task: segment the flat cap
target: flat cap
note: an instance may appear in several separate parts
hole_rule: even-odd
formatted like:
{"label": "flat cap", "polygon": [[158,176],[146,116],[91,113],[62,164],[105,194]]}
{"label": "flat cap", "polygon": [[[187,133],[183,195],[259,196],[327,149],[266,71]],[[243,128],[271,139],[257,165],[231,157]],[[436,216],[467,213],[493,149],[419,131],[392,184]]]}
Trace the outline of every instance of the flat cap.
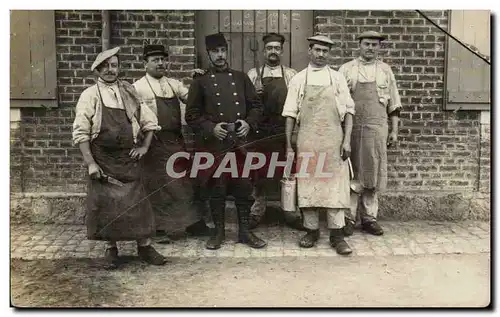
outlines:
{"label": "flat cap", "polygon": [[262,37],[264,44],[266,44],[270,42],[280,42],[282,45],[285,41],[285,37],[283,35],[276,33],[271,33],[264,35],[263,38]]}
{"label": "flat cap", "polygon": [[223,33],[215,33],[215,34],[211,34],[206,36],[205,39],[206,49],[214,49],[222,46],[227,47],[228,45]]}
{"label": "flat cap", "polygon": [[335,44],[329,37],[322,35],[317,35],[315,36],[309,37],[307,40],[312,43],[325,44],[331,46]]}
{"label": "flat cap", "polygon": [[146,58],[149,56],[154,55],[159,55],[168,56],[168,52],[166,50],[164,45],[158,44],[148,44],[144,46],[143,53],[143,57]]}
{"label": "flat cap", "polygon": [[100,53],[99,53],[91,67],[91,71],[94,71],[96,67],[97,67],[106,60],[111,57],[115,55],[119,52],[120,48],[121,47],[115,47],[115,48],[104,51]]}
{"label": "flat cap", "polygon": [[377,39],[381,41],[382,41],[386,39],[386,37],[378,32],[374,31],[367,31],[362,33],[358,36],[358,40],[365,39],[365,38],[372,39]]}

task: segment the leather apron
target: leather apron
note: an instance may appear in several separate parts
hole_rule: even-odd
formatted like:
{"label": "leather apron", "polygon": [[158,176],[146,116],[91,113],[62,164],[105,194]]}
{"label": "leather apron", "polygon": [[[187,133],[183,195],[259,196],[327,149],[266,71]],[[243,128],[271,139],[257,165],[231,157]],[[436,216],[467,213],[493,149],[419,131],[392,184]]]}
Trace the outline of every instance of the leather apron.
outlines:
{"label": "leather apron", "polygon": [[[330,78],[330,86],[308,85],[306,74],[305,93],[301,108],[300,119],[300,125],[297,142],[297,173],[301,168],[302,160],[301,153],[314,153],[314,157],[310,158],[307,167],[308,176],[304,178],[297,178],[297,192],[299,208],[309,207],[338,208],[349,208],[350,199],[349,172],[347,162],[341,159],[341,150],[343,139],[343,131],[340,118],[335,99],[335,89]],[[324,165],[320,170],[326,173],[332,173],[333,177],[316,175],[316,165]],[[324,164],[320,163],[319,154],[326,153]]]}
{"label": "leather apron", "polygon": [[351,144],[351,158],[354,175],[361,183],[363,187],[368,189],[385,190],[387,183],[387,149],[388,127],[388,117],[386,107],[379,102],[376,83],[375,81],[371,82],[361,83],[358,81],[353,94],[353,98],[355,105],[355,114],[353,122],[353,126]]}
{"label": "leather apron", "polygon": [[[181,178],[173,178],[167,174],[166,169],[167,161],[174,153],[186,151],[182,134],[181,112],[179,100],[171,86],[174,96],[170,98],[159,97],[155,92],[148,81],[151,90],[155,96],[157,111],[158,123],[162,129],[156,132],[153,138],[149,149],[144,159],[144,181],[155,216],[156,230],[164,230],[170,233],[184,231],[185,227],[199,220],[198,213],[193,197],[193,185],[188,172],[186,176]],[[190,168],[190,160],[183,158],[178,158],[174,167],[175,172],[181,172]]]}
{"label": "leather apron", "polygon": [[125,110],[105,107],[99,87],[97,86],[102,108],[101,133],[89,144],[94,159],[106,175],[110,176],[122,182],[123,186],[118,185],[99,180],[88,179],[87,212],[85,221],[87,228],[87,238],[93,240],[106,240],[113,241],[134,240],[151,237],[154,233],[154,216],[140,178],[140,163],[131,158],[129,153],[134,146],[132,127]]}
{"label": "leather apron", "polygon": [[[267,174],[270,160],[273,152],[278,152],[280,161],[286,160],[285,154],[286,148],[285,121],[287,120],[282,115],[283,107],[286,100],[288,90],[283,67],[281,64],[281,71],[282,77],[269,77],[263,78],[264,70],[265,66],[261,68],[260,77],[261,83],[263,90],[261,98],[264,106],[263,121],[259,124],[261,133],[261,139],[256,142],[257,152],[263,153],[266,157],[266,163],[263,168],[259,169],[257,173],[257,179],[267,179]],[[284,167],[277,167],[273,178],[279,180],[282,178]]]}

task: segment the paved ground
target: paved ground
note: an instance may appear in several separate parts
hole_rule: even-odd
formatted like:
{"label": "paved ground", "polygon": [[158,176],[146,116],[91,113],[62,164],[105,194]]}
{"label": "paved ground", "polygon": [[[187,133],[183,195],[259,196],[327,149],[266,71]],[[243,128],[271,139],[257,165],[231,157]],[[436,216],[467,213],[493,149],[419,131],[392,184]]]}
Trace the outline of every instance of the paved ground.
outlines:
{"label": "paved ground", "polygon": [[[429,254],[448,254],[452,253],[463,254],[490,253],[490,222],[462,222],[458,223],[444,222],[414,221],[416,222],[381,222],[386,232],[383,236],[377,237],[358,232],[346,239],[355,252],[350,256],[424,255]],[[268,242],[268,247],[260,250],[255,250],[241,244],[235,244],[236,234],[236,226],[229,226],[225,245],[220,250],[211,251],[204,248],[206,238],[190,238],[177,241],[169,245],[156,244],[157,249],[163,254],[170,257],[192,258],[205,257],[289,257],[337,257],[336,252],[332,250],[328,244],[328,232],[323,229],[321,238],[317,246],[311,249],[300,249],[297,243],[303,232],[281,227],[267,227],[259,228],[255,232]],[[88,241],[85,237],[85,227],[68,225],[11,225],[11,258],[36,259],[84,258],[94,258],[102,256],[104,246],[103,242]],[[136,246],[134,242],[120,242],[119,247],[121,255],[136,255]]]}

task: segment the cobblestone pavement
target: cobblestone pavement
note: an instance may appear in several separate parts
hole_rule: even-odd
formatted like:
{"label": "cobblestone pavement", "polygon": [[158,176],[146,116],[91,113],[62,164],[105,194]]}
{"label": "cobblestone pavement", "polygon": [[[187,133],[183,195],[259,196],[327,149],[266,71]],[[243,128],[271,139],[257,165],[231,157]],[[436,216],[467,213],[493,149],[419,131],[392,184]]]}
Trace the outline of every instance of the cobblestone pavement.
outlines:
{"label": "cobblestone pavement", "polygon": [[[400,222],[380,222],[385,231],[384,236],[372,236],[356,230],[353,236],[345,238],[353,250],[352,256],[418,255],[423,254],[474,253],[490,253],[490,222],[438,222],[422,221]],[[298,240],[305,233],[287,228],[275,226],[258,228],[254,232],[267,241],[269,245],[264,249],[256,250],[235,242],[237,226],[229,224],[227,228],[226,241],[221,249],[214,251],[204,249],[206,238],[189,238],[176,241],[172,244],[154,244],[158,251],[169,257],[272,257],[295,256],[303,257],[316,256],[338,256],[328,243],[328,231],[323,228],[321,237],[316,247],[309,249],[301,249],[298,245]],[[52,259],[73,257],[84,258],[97,258],[103,255],[104,243],[99,241],[90,241],[85,238],[85,226],[62,225],[22,224],[24,225],[11,225],[11,257],[27,259]],[[119,242],[118,245],[121,255],[136,255],[136,242]]]}

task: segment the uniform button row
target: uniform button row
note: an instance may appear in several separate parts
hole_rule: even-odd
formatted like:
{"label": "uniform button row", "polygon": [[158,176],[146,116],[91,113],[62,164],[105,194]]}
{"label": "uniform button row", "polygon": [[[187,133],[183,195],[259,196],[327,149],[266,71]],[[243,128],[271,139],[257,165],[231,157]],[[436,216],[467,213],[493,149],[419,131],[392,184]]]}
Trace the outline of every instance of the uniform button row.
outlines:
{"label": "uniform button row", "polygon": [[[220,92],[219,94],[217,91],[216,96],[220,96]],[[237,95],[236,91],[235,93],[233,93],[234,96],[238,96]]]}
{"label": "uniform button row", "polygon": [[[239,102],[235,102],[235,105],[239,105],[240,103]],[[218,102],[217,105],[220,106],[221,104],[222,103]]]}
{"label": "uniform button row", "polygon": [[[242,114],[238,113],[237,112],[237,116],[240,116]],[[220,115],[221,116],[224,114],[221,112]]]}

